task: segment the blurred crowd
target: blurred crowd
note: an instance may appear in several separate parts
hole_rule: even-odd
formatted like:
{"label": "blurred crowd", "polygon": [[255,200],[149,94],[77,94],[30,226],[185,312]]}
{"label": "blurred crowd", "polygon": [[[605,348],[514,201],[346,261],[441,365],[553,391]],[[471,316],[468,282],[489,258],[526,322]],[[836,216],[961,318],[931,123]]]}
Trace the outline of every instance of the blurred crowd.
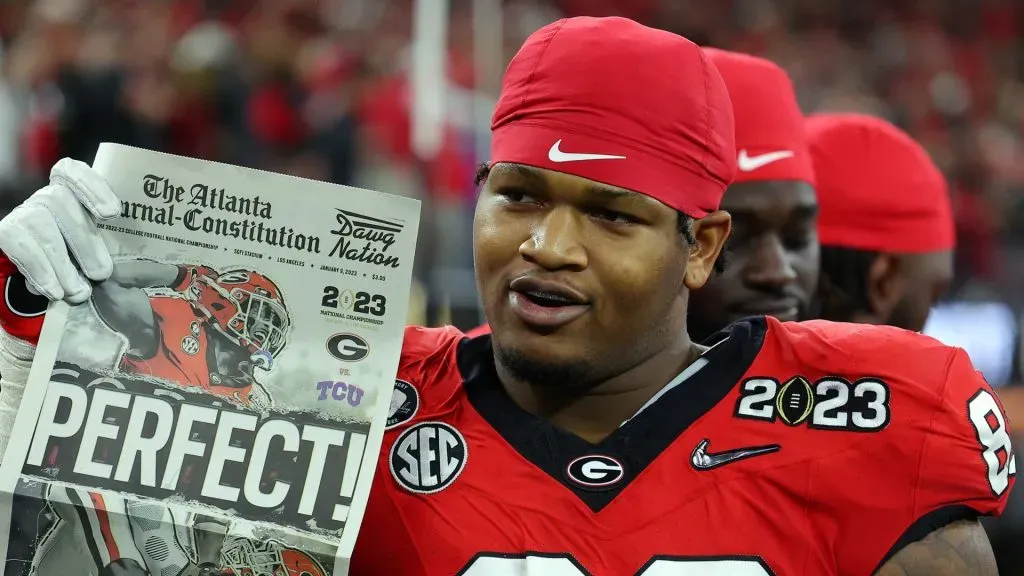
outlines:
{"label": "blurred crowd", "polygon": [[66,155],[89,161],[100,141],[111,141],[420,197],[425,201],[424,243],[416,274],[430,296],[428,322],[440,321],[437,309],[454,309],[459,325],[475,324],[468,227],[475,165],[487,156],[486,112],[497,94],[494,79],[528,33],[563,15],[621,15],[685,35],[694,41],[770,57],[790,71],[805,110],[860,110],[890,118],[922,141],[949,177],[959,224],[958,282],[954,294],[982,294],[1005,301],[1018,310],[1024,305],[1024,271],[1014,265],[1024,247],[1024,146],[1019,133],[1024,117],[1024,45],[1019,40],[1024,10],[1015,0],[720,0],[501,0],[501,17],[485,33],[498,38],[505,51],[486,64],[474,60],[473,1],[450,0],[445,128],[440,150],[426,158],[411,149],[409,76],[412,0],[6,0],[0,6],[0,215],[36,188],[54,160]]}

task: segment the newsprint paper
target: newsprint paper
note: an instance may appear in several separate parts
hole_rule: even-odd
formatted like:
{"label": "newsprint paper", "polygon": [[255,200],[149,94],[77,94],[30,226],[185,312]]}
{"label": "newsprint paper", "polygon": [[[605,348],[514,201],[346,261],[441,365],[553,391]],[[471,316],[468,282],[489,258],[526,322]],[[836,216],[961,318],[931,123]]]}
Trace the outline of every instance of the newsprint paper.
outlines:
{"label": "newsprint paper", "polygon": [[420,204],[415,200],[104,143],[93,165],[123,201],[121,217],[101,225],[115,261],[113,277],[95,286],[91,301],[79,306],[51,305],[0,475],[0,546],[6,549],[3,576],[177,576],[182,575],[313,576],[345,574],[369,492],[393,392],[408,305]]}

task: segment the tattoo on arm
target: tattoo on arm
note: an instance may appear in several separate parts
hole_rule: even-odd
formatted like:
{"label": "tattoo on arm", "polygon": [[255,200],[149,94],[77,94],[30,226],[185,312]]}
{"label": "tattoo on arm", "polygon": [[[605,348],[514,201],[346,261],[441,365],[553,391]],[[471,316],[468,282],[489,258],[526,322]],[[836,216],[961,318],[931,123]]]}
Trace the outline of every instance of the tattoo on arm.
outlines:
{"label": "tattoo on arm", "polygon": [[907,546],[894,555],[888,562],[879,569],[875,576],[998,576],[998,570],[990,544],[984,529],[975,519],[953,523],[933,532],[923,539]]}

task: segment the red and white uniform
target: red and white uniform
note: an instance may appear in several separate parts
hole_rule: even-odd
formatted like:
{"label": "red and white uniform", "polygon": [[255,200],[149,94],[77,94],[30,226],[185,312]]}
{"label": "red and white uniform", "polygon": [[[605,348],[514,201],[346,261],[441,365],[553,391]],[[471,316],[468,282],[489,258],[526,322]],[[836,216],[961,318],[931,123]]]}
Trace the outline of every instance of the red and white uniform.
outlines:
{"label": "red and white uniform", "polygon": [[161,340],[157,353],[149,358],[141,358],[127,354],[123,355],[119,366],[120,370],[127,373],[147,375],[161,379],[180,383],[184,385],[211,388],[210,373],[206,357],[209,344],[207,334],[190,303],[181,298],[165,296],[150,297]]}
{"label": "red and white uniform", "polygon": [[519,409],[505,394],[495,375],[488,336],[469,340],[453,329],[407,329],[397,387],[414,390],[415,405],[392,407],[392,427],[386,434],[370,500],[353,559],[351,574],[532,576],[627,575],[686,576],[711,573],[723,576],[806,575],[869,576],[901,547],[952,521],[1002,512],[1016,473],[1006,419],[991,389],[973,367],[964,352],[920,335],[892,328],[822,322],[782,323],[770,318],[737,323],[682,379],[603,442],[593,445]]}

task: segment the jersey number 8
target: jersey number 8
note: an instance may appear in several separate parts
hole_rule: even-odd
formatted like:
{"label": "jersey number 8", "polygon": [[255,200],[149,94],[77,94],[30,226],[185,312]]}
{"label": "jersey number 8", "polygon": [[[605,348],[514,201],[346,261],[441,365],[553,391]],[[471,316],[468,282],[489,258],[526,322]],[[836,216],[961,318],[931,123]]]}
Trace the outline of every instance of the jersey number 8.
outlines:
{"label": "jersey number 8", "polygon": [[968,402],[968,416],[975,430],[978,441],[982,448],[982,458],[987,469],[988,482],[995,496],[1001,496],[1009,486],[1009,478],[1016,473],[1015,458],[1002,410],[991,393],[981,388]]}
{"label": "jersey number 8", "polygon": [[[588,576],[588,572],[570,555],[551,555],[539,554],[517,555],[499,555],[479,554],[468,566],[458,573],[458,576]],[[772,576],[771,570],[759,559],[752,557],[715,558],[690,557],[660,558],[647,563],[635,576],[705,576],[713,574],[717,576]]]}

